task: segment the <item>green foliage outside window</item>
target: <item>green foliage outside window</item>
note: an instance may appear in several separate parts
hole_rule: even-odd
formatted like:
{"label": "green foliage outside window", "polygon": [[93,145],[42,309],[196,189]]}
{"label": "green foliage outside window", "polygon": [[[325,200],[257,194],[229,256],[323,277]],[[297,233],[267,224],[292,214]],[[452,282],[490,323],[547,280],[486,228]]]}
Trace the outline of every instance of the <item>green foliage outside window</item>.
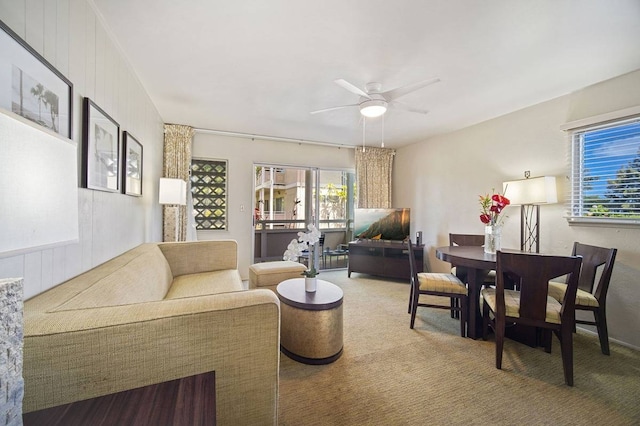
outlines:
{"label": "green foliage outside window", "polygon": [[635,118],[574,132],[573,137],[573,144],[572,216],[607,219],[640,219],[640,118]]}

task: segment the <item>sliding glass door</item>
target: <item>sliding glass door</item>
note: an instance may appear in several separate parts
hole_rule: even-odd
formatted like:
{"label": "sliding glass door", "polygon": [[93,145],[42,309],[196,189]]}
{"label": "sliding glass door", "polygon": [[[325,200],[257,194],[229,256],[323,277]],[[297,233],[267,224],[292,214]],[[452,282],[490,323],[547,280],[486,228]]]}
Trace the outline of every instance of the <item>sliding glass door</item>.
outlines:
{"label": "sliding glass door", "polygon": [[[323,252],[338,252],[351,240],[354,206],[355,174],[350,171],[256,164],[254,168],[255,181],[254,190],[254,213],[253,217],[254,235],[254,262],[280,260],[290,241],[309,224],[314,224],[323,234]],[[342,256],[344,262],[335,261],[327,265],[326,256],[322,253],[319,260],[321,267],[346,267],[346,256]]]}

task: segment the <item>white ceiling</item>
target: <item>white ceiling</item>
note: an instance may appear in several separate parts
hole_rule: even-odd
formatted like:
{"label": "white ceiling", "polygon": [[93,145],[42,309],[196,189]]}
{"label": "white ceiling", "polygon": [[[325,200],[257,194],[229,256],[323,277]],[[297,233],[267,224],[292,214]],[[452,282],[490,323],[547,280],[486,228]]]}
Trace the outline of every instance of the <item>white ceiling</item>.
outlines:
{"label": "white ceiling", "polygon": [[[367,81],[381,82],[384,90],[438,76],[442,81],[400,98],[406,104],[431,111],[426,115],[390,109],[384,119],[385,146],[399,147],[511,112],[640,68],[640,0],[178,0],[92,0],[139,77],[165,122],[190,125],[199,128],[350,145],[362,144],[362,124],[357,107],[313,115],[309,111],[358,102],[358,97],[332,82],[340,77],[363,89]],[[381,120],[367,121],[367,144],[379,144],[382,132]]]}

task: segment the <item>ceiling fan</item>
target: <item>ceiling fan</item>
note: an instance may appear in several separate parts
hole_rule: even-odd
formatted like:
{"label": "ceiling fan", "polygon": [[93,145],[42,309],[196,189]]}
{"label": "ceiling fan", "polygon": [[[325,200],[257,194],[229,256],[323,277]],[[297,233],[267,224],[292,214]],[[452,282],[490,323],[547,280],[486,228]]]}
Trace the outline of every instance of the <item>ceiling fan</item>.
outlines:
{"label": "ceiling fan", "polygon": [[384,114],[388,108],[400,109],[412,112],[424,114],[428,113],[428,111],[412,107],[397,101],[397,99],[410,93],[417,90],[440,81],[438,77],[389,90],[383,92],[381,83],[371,82],[366,84],[365,91],[343,79],[337,79],[334,82],[345,89],[361,97],[359,103],[333,107],[312,111],[311,114],[321,113],[344,108],[358,107],[362,115],[366,117],[378,117]]}

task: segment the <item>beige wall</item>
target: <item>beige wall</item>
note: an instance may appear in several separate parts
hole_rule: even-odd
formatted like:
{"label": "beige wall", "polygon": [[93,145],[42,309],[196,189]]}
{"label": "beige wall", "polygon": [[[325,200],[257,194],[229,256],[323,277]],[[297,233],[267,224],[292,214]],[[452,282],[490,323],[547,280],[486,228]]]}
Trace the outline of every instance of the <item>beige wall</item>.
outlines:
{"label": "beige wall", "polygon": [[200,158],[223,159],[228,161],[228,231],[198,231],[198,240],[211,240],[231,238],[238,242],[239,258],[239,269],[243,279],[248,279],[248,267],[252,263],[253,231],[252,227],[254,176],[254,163],[288,166],[319,167],[327,169],[353,170],[355,166],[355,157],[353,149],[294,143],[280,142],[221,136],[208,133],[196,133],[193,144],[193,156]]}
{"label": "beige wall", "polygon": [[144,156],[143,173],[143,198],[83,189],[79,189],[79,206],[69,206],[79,209],[80,234],[79,243],[46,250],[36,251],[18,256],[0,258],[0,277],[24,277],[25,298],[31,297],[103,262],[145,241],[158,241],[161,237],[161,211],[157,202],[157,184],[162,168],[163,123],[157,111],[136,76],[94,12],[90,2],[83,0],[0,0],[0,18],[74,84],[72,138],[81,148],[82,97],[89,97],[119,123],[122,131],[127,130],[142,143]]}
{"label": "beige wall", "polygon": [[[448,245],[448,233],[483,233],[483,227],[479,219],[478,195],[490,192],[492,188],[501,189],[503,181],[521,179],[525,170],[531,171],[531,176],[552,175],[557,177],[560,199],[568,188],[569,162],[568,157],[569,141],[566,133],[558,129],[567,122],[640,105],[640,70],[584,89],[572,94],[537,105],[445,135],[399,149],[396,156],[394,168],[394,205],[412,207],[412,232],[422,231],[428,254],[428,266],[431,271],[448,271],[449,265],[435,258],[435,247]],[[618,248],[618,253],[608,297],[608,320],[610,337],[640,349],[640,284],[640,231],[640,227],[588,226],[569,225],[564,217],[565,204],[541,206],[541,252],[557,254],[570,254],[573,242],[578,241],[588,244]],[[509,207],[503,234],[503,247],[519,248],[519,207]]]}

